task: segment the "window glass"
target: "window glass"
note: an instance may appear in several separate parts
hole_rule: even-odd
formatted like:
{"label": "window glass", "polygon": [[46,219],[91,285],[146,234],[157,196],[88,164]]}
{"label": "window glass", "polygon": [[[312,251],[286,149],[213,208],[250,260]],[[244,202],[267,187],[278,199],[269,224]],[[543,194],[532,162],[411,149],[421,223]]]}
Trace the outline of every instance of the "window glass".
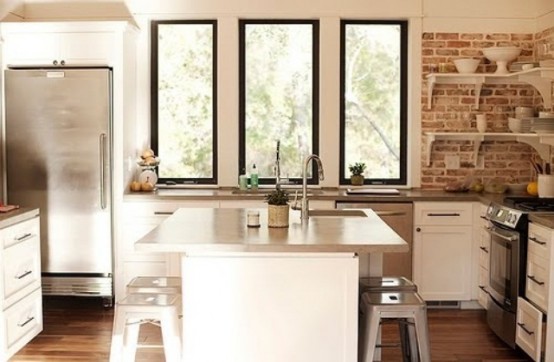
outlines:
{"label": "window glass", "polygon": [[279,141],[281,177],[294,181],[301,178],[302,161],[306,156],[317,152],[317,114],[318,30],[318,23],[314,21],[241,21],[240,26],[240,156],[239,168],[241,173],[250,172],[252,165],[256,163],[261,183],[275,182],[276,147]]}
{"label": "window glass", "polygon": [[365,163],[366,167],[364,174],[366,184],[406,184],[406,96],[407,92],[406,77],[406,40],[406,22],[396,22],[342,21],[341,28],[341,141],[340,179],[342,184],[350,184],[350,175],[349,166],[358,162]]}
{"label": "window glass", "polygon": [[216,183],[216,24],[212,21],[153,21],[152,32],[152,147],[161,160],[158,170],[160,180],[184,182]]}

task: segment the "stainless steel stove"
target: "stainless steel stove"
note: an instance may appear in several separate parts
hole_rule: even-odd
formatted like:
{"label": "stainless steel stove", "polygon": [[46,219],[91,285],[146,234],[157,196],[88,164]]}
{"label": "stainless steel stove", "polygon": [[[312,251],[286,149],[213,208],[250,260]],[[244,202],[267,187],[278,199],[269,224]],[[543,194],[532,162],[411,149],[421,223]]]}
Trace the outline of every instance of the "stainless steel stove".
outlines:
{"label": "stainless steel stove", "polygon": [[523,197],[505,197],[503,204],[513,209],[530,212],[554,212],[554,198]]}

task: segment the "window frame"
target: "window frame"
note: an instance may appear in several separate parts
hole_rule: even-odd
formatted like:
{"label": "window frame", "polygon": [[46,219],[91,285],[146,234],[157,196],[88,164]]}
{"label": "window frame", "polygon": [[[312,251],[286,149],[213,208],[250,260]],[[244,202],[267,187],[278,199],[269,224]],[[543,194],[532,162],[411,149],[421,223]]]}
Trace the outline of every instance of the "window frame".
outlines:
{"label": "window frame", "polygon": [[152,150],[157,154],[159,149],[159,138],[158,109],[159,105],[158,84],[158,68],[159,64],[158,53],[158,27],[161,25],[193,25],[198,24],[211,25],[213,33],[212,52],[212,80],[213,78],[212,96],[212,177],[202,178],[181,177],[165,178],[159,178],[157,183],[176,184],[217,184],[218,180],[218,151],[217,147],[218,141],[218,130],[217,126],[218,120],[217,106],[218,102],[217,94],[218,78],[218,69],[217,65],[218,59],[218,31],[217,20],[151,20],[151,69],[150,73],[151,77],[150,93],[151,105],[151,117],[150,121],[151,133],[150,141]]}
{"label": "window frame", "polygon": [[[248,165],[246,165],[246,137],[245,133],[246,129],[246,106],[246,67],[245,44],[246,26],[254,24],[269,25],[303,24],[312,26],[312,127],[312,154],[319,154],[319,84],[320,66],[319,62],[320,56],[319,52],[320,46],[320,21],[312,19],[240,19],[239,22],[239,146],[238,175],[248,171]],[[318,184],[319,180],[318,178],[317,165],[312,161],[311,170],[311,176],[306,179],[309,184]],[[259,177],[259,184],[263,184],[267,185],[276,183],[276,177]],[[302,184],[302,177],[292,177],[288,179],[288,184]]]}
{"label": "window frame", "polygon": [[345,148],[346,144],[345,139],[346,113],[345,98],[345,79],[346,31],[346,26],[351,25],[400,25],[400,173],[398,178],[390,179],[364,177],[364,185],[390,185],[407,186],[408,158],[408,50],[408,20],[355,20],[345,19],[340,21],[340,102],[339,159],[339,185],[351,185],[350,179],[343,174],[346,166],[345,157]]}

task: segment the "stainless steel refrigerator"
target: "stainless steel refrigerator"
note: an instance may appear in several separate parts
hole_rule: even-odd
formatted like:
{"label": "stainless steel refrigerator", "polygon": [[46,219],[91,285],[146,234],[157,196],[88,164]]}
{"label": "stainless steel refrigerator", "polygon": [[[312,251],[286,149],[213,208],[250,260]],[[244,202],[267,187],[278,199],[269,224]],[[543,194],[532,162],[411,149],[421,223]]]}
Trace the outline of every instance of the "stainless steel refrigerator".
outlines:
{"label": "stainless steel refrigerator", "polygon": [[112,205],[111,201],[112,147],[111,137],[112,101],[112,71],[108,68],[81,68],[19,69],[13,68],[5,71],[5,150],[7,199],[10,204],[40,208],[41,221],[42,289],[45,295],[97,296],[104,298],[106,304],[111,304],[113,292],[112,281]]}

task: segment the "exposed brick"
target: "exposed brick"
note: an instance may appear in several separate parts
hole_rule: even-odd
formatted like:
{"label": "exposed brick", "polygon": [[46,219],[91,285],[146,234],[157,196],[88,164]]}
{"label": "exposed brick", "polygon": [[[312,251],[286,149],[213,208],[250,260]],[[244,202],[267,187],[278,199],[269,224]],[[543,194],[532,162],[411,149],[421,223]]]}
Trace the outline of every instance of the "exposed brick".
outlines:
{"label": "exposed brick", "polygon": [[437,40],[455,40],[459,39],[459,34],[457,33],[437,33],[436,32],[435,37]]}
{"label": "exposed brick", "polygon": [[422,56],[430,56],[434,55],[434,50],[432,49],[422,49]]}
{"label": "exposed brick", "polygon": [[435,38],[434,33],[424,32],[422,35],[422,39],[425,40],[433,40]]}
{"label": "exposed brick", "polygon": [[514,89],[498,89],[494,91],[494,95],[497,96],[516,96],[518,93],[518,91]]}
{"label": "exposed brick", "polygon": [[459,54],[459,50],[457,49],[437,49],[436,51],[436,55],[447,56],[458,56]]}
{"label": "exposed brick", "polygon": [[480,33],[463,33],[460,35],[460,39],[463,40],[482,40],[484,37],[484,35]]}
{"label": "exposed brick", "polygon": [[496,41],[503,40],[508,40],[510,39],[510,35],[509,34],[499,33],[495,33],[491,34],[486,34],[485,37],[486,40],[492,40]]}
{"label": "exposed brick", "polygon": [[467,48],[471,46],[471,42],[469,41],[447,41],[447,42],[446,46],[449,48]]}
{"label": "exposed brick", "polygon": [[534,36],[532,35],[534,34],[511,34],[510,36],[511,40],[516,41],[532,41]]}
{"label": "exposed brick", "polygon": [[509,100],[505,98],[494,97],[490,97],[485,100],[486,105],[487,104],[493,104],[497,105],[502,104],[509,104]]}
{"label": "exposed brick", "polygon": [[422,48],[438,48],[447,46],[445,41],[423,41],[422,44]]}
{"label": "exposed brick", "polygon": [[495,46],[495,42],[491,41],[473,41],[472,40],[471,45],[473,48],[485,48]]}

